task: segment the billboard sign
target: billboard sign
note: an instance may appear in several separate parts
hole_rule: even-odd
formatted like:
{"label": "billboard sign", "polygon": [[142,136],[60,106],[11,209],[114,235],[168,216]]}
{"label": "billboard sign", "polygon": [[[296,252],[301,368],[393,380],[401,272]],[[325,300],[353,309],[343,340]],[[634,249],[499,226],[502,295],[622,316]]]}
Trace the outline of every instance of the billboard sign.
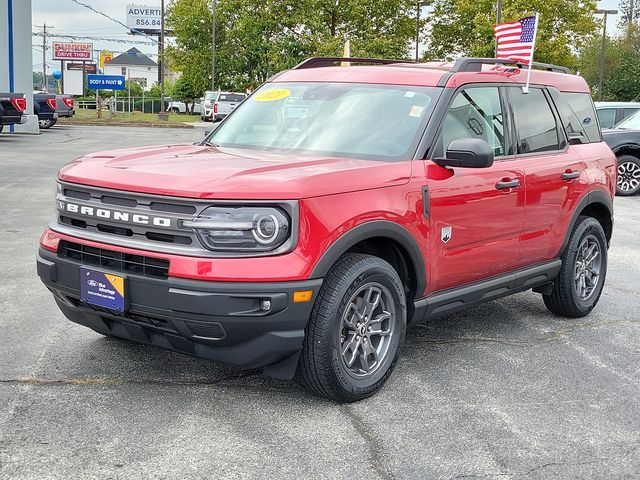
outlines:
{"label": "billboard sign", "polygon": [[113,59],[113,52],[105,50],[101,50],[103,51],[100,51],[100,55],[99,64],[101,69],[103,69],[105,64],[106,63],[107,63]]}
{"label": "billboard sign", "polygon": [[84,71],[87,73],[97,73],[96,67],[96,63],[74,63],[70,62],[65,64],[67,70],[75,70]]}
{"label": "billboard sign", "polygon": [[117,75],[101,75],[91,74],[87,76],[87,88],[92,89],[119,90],[124,90],[126,86],[126,80],[125,76]]}
{"label": "billboard sign", "polygon": [[127,5],[126,24],[128,28],[145,32],[147,31],[156,32],[161,29],[161,7],[155,6]]}
{"label": "billboard sign", "polygon": [[53,42],[53,60],[91,60],[93,55],[93,43],[61,42]]}

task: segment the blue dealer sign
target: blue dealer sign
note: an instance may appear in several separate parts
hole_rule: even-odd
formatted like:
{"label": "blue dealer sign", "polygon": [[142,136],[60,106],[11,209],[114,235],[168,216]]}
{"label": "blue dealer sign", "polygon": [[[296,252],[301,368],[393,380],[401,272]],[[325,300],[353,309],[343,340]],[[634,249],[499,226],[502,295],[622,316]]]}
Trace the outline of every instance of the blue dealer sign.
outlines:
{"label": "blue dealer sign", "polygon": [[89,74],[87,77],[87,88],[92,89],[100,89],[121,90],[125,90],[125,76],[119,75],[109,75]]}

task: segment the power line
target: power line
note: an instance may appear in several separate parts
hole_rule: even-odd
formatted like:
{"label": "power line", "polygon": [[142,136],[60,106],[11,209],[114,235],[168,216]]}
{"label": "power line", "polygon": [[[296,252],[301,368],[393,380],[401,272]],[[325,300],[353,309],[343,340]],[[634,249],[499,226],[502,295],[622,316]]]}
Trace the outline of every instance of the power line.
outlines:
{"label": "power line", "polygon": [[122,26],[126,29],[138,34],[142,35],[151,40],[156,44],[160,43],[159,41],[141,31],[128,27],[127,25],[103,12],[100,11],[89,5],[78,0],[70,0],[70,1],[88,9],[116,23]]}
{"label": "power line", "polygon": [[[132,40],[126,40],[113,38],[109,38],[93,36],[67,35],[66,34],[48,34],[48,37],[62,38],[76,40],[91,40],[104,41],[125,44],[150,45],[156,45],[155,43],[149,42],[140,41]],[[34,32],[33,36],[41,37],[43,34],[39,32]]]}

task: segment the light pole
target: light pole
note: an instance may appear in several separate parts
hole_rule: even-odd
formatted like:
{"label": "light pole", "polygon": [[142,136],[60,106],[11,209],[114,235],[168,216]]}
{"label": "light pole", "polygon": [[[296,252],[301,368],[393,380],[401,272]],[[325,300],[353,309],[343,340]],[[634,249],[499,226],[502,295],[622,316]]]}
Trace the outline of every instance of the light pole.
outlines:
{"label": "light pole", "polygon": [[496,9],[496,24],[500,24],[502,20],[502,0],[497,0]]}
{"label": "light pole", "polygon": [[[420,28],[420,16],[422,7],[427,5],[429,1],[423,0],[417,0],[416,5],[416,25],[415,48],[415,61],[418,62],[419,60]],[[337,6],[337,1],[336,4]]]}
{"label": "light pole", "polygon": [[216,5],[217,1],[213,0],[212,3],[212,60],[211,58],[212,64],[212,68],[211,72],[212,80],[211,78],[212,91],[215,91],[215,65],[216,43]]}
{"label": "light pole", "polygon": [[602,94],[604,77],[605,59],[606,37],[607,17],[609,14],[614,15],[618,14],[618,10],[609,10],[597,9],[594,13],[603,15],[603,30],[601,47],[600,58],[599,76],[598,91],[598,100],[602,100]]}

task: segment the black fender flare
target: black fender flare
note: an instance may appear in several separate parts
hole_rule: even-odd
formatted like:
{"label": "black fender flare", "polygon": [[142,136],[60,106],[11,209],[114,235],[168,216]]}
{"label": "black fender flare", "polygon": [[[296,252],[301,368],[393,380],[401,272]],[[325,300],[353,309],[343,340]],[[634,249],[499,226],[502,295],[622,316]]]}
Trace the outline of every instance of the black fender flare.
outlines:
{"label": "black fender flare", "polygon": [[405,228],[394,222],[385,220],[379,220],[362,223],[341,236],[326,249],[313,269],[310,278],[322,278],[326,276],[331,268],[342,255],[359,242],[372,238],[385,237],[395,241],[405,249],[409,256],[416,275],[416,298],[420,297],[426,289],[426,268],[422,253],[414,237]]}
{"label": "black fender flare", "polygon": [[617,146],[614,148],[612,148],[613,153],[617,155],[621,150],[626,149],[631,149],[640,151],[640,144],[636,143],[626,143]]}
{"label": "black fender flare", "polygon": [[609,213],[613,225],[613,202],[607,193],[602,190],[594,190],[587,193],[580,201],[574,211],[567,232],[566,232],[564,241],[558,255],[559,258],[564,252],[569,242],[570,236],[581,212],[587,207],[594,204],[598,204],[604,206]]}

